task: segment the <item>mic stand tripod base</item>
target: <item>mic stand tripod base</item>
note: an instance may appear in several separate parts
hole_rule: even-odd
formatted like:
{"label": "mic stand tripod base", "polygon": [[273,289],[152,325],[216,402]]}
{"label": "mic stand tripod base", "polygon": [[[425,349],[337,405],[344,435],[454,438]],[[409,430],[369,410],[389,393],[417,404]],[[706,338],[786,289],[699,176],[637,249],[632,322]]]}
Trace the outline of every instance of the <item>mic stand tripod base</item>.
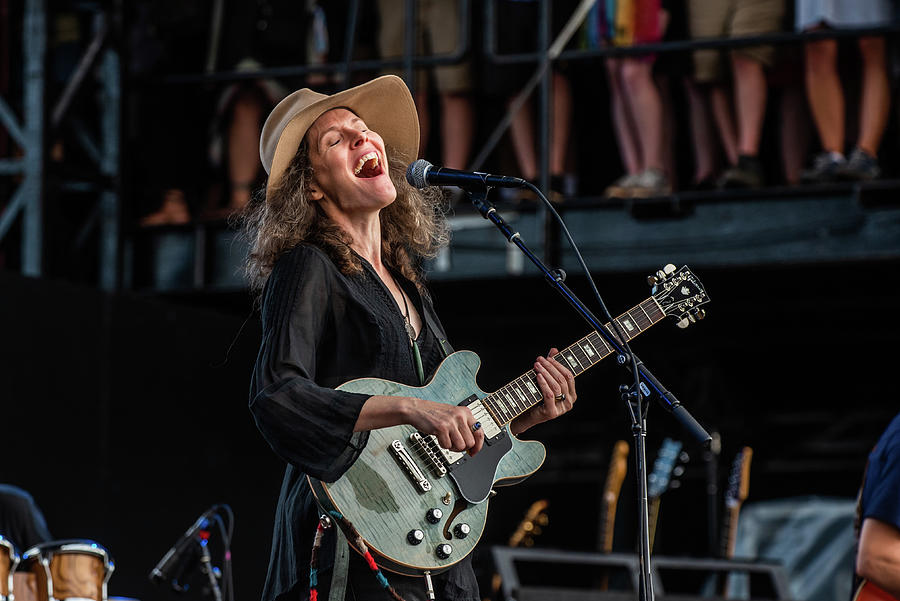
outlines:
{"label": "mic stand tripod base", "polygon": [[220,588],[218,584],[217,576],[215,570],[211,564],[211,557],[204,540],[200,545],[201,549],[201,570],[207,575],[212,593],[215,601],[222,601],[222,596]]}

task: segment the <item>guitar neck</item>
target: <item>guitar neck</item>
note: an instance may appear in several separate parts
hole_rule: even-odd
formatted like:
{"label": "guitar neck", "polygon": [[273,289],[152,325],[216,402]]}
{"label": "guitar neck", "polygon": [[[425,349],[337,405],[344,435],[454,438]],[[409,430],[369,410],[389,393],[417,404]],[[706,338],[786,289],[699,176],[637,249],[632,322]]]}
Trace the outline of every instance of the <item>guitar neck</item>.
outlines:
{"label": "guitar neck", "polygon": [[736,503],[731,506],[726,508],[723,518],[721,543],[720,548],[720,554],[722,558],[729,559],[733,559],[736,543],[736,538],[738,521],[738,517],[740,510],[740,505]]}
{"label": "guitar neck", "polygon": [[[537,382],[537,375],[533,369],[481,400],[483,404],[500,426],[506,425],[543,400]],[[552,358],[567,367],[576,377],[614,352],[614,348],[596,332],[591,333],[564,349]],[[652,296],[616,318],[619,329],[625,336],[628,342],[664,318],[666,314]],[[619,340],[615,329],[607,322],[606,327]]]}
{"label": "guitar neck", "polygon": [[600,532],[600,551],[604,553],[612,553],[615,517],[617,506],[617,498],[614,497],[609,499],[604,499],[600,520],[601,527]]}
{"label": "guitar neck", "polygon": [[655,497],[649,501],[648,513],[649,525],[649,546],[652,552],[655,539],[655,534],[657,526],[660,502],[660,497]]}

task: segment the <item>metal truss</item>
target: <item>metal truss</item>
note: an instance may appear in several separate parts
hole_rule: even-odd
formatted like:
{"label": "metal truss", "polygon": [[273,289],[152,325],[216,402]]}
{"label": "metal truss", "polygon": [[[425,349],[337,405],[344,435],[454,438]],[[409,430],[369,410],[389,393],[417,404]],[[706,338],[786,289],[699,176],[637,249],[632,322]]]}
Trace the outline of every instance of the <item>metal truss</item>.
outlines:
{"label": "metal truss", "polygon": [[[76,232],[66,253],[81,253],[90,239],[98,238],[99,284],[103,289],[114,290],[121,286],[121,242],[119,189],[121,89],[120,59],[117,44],[121,10],[119,3],[78,3],[77,8],[91,23],[90,38],[57,99],[48,98],[49,62],[48,27],[53,15],[46,0],[25,0],[22,39],[22,116],[18,116],[7,100],[0,96],[0,124],[21,150],[21,158],[0,158],[0,176],[12,177],[20,182],[4,206],[0,203],[0,243],[18,223],[21,228],[21,273],[34,277],[54,275],[48,256],[48,214],[54,214],[76,195],[89,195],[94,202],[81,223],[65,223],[64,227],[74,227]],[[56,165],[49,160],[49,144],[63,135],[74,144],[67,155],[87,158],[74,168],[65,159]]]}

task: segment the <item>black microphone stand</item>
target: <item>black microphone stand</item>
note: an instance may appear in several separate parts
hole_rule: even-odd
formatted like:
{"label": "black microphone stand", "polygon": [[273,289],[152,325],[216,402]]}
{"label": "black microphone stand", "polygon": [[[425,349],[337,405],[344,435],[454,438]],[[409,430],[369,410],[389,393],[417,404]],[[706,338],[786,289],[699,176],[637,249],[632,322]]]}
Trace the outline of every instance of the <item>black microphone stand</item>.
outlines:
{"label": "black microphone stand", "polygon": [[219,586],[215,568],[211,565],[211,556],[207,547],[207,540],[200,541],[201,565],[201,569],[208,579],[211,593],[215,601],[222,601],[222,594]]}
{"label": "black microphone stand", "polygon": [[641,576],[639,584],[639,600],[644,601],[653,601],[654,597],[651,574],[649,532],[649,507],[647,490],[646,455],[646,412],[649,396],[655,396],[666,409],[671,412],[692,437],[705,446],[711,441],[711,437],[684,407],[670,391],[666,390],[658,380],[635,354],[629,352],[564,283],[564,273],[557,269],[551,270],[531,251],[523,241],[520,234],[512,229],[487,199],[488,187],[478,190],[467,190],[471,202],[483,217],[493,223],[506,238],[508,242],[515,244],[523,253],[541,272],[547,281],[615,351],[617,364],[629,370],[629,374],[638,374],[635,385],[620,387],[621,397],[629,403],[632,417],[632,432],[635,439],[635,456],[638,485],[638,501],[640,549],[639,557]]}

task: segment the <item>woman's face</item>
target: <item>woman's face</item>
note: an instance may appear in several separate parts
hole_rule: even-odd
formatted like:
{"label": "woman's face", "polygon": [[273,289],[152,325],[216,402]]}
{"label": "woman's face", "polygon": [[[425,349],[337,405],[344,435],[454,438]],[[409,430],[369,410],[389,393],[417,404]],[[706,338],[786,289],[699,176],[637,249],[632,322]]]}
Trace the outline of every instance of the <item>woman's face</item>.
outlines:
{"label": "woman's face", "polygon": [[396,190],[389,176],[387,158],[383,140],[377,133],[369,130],[363,120],[347,109],[340,108],[327,111],[315,121],[306,134],[310,160],[314,171],[313,181],[310,187],[311,197],[319,203],[327,213],[337,212],[351,218],[377,212],[395,200]]}

